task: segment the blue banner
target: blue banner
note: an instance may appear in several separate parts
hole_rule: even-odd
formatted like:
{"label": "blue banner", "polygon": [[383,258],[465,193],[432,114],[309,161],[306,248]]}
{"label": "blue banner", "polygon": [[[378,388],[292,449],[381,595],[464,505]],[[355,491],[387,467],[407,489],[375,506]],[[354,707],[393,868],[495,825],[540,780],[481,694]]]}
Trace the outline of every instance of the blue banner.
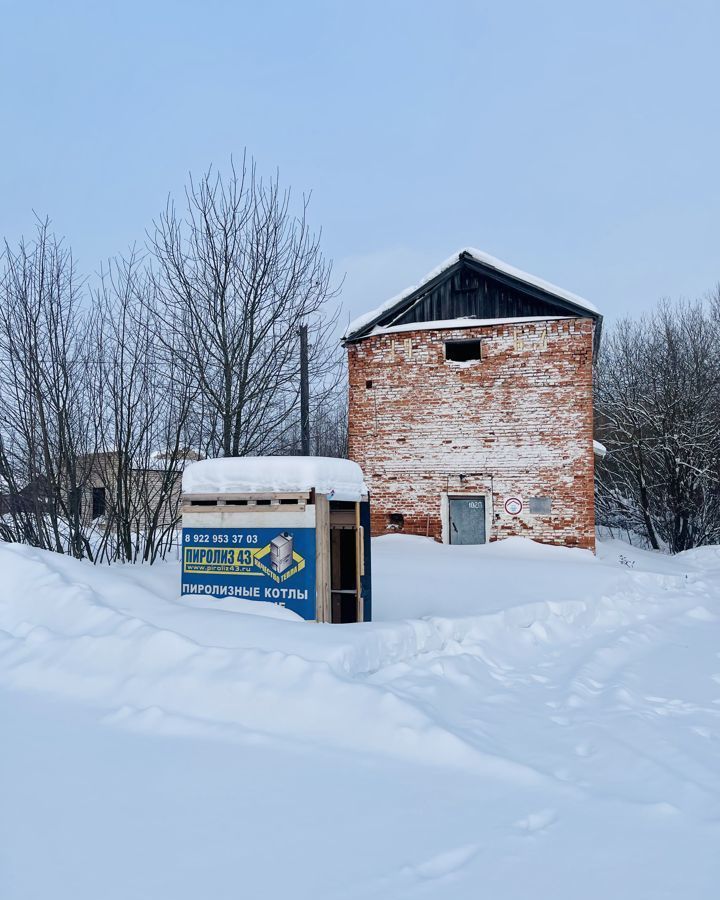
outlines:
{"label": "blue banner", "polygon": [[315,548],[315,528],[184,528],[182,542],[182,593],[209,597],[250,599],[275,603],[287,607],[306,619],[312,620],[316,617]]}

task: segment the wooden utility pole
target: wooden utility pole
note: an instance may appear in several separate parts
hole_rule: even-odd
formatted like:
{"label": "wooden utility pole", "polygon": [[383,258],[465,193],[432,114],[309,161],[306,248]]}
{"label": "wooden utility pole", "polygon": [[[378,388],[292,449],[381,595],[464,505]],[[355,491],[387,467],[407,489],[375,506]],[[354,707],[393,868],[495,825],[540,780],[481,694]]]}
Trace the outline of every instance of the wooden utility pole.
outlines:
{"label": "wooden utility pole", "polygon": [[300,389],[301,446],[301,453],[305,456],[310,456],[310,424],[309,401],[309,378],[308,355],[308,325],[301,325],[299,329],[300,339],[300,376],[301,380]]}

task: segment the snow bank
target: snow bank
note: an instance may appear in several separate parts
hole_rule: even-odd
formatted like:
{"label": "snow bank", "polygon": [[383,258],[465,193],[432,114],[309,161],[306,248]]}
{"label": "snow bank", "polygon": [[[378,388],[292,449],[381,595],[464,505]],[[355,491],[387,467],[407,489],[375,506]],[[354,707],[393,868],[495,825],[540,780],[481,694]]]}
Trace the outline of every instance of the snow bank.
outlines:
{"label": "snow bank", "polygon": [[[494,763],[468,750],[456,734],[445,734],[428,715],[399,697],[382,697],[364,678],[372,673],[471,641],[499,640],[508,649],[515,640],[525,641],[528,625],[565,635],[570,621],[591,630],[634,618],[635,612],[621,590],[630,577],[655,590],[684,581],[676,563],[649,553],[644,556],[671,566],[672,575],[648,567],[640,550],[630,560],[611,549],[604,561],[585,551],[543,546],[519,537],[481,547],[445,546],[421,537],[391,535],[374,541],[374,603],[377,621],[360,625],[310,625],[282,610],[240,600],[209,604],[198,598],[179,598],[179,565],[103,567],[23,546],[0,544],[0,564],[5,577],[0,613],[0,683],[74,697],[107,706],[126,720],[150,706],[169,716],[203,727],[239,728],[358,747],[358,740],[368,752],[380,752],[483,769]],[[646,619],[657,614],[654,597],[642,610]],[[407,735],[426,735],[419,744]]]}
{"label": "snow bank", "polygon": [[481,547],[443,546],[423,538],[393,535],[375,540],[373,568],[377,622],[333,627],[258,615],[260,603],[179,598],[179,565],[97,567],[64,556],[0,542],[0,719],[4,725],[0,777],[3,896],[117,900],[150,894],[159,897],[235,896],[239,870],[246,896],[324,900],[420,896],[475,900],[479,885],[496,900],[539,895],[565,900],[617,897],[714,899],[717,892],[720,777],[717,766],[720,690],[720,549],[707,547],[671,558],[614,541],[600,543],[597,555],[515,539]]}
{"label": "snow bank", "polygon": [[0,563],[5,576],[5,590],[0,608],[0,686],[60,695],[107,709],[108,721],[123,727],[206,735],[276,735],[311,744],[320,743],[432,765],[443,764],[511,780],[532,781],[536,776],[531,770],[468,746],[462,738],[441,727],[420,709],[367,683],[347,679],[354,668],[376,669],[393,659],[401,659],[442,642],[437,630],[426,623],[400,623],[356,629],[275,620],[244,614],[249,602],[230,614],[226,610],[189,608],[177,601],[178,572],[172,572],[174,589],[165,601],[139,585],[137,567],[110,569],[24,546],[0,544]]}
{"label": "snow bank", "polygon": [[231,457],[203,460],[188,465],[183,472],[183,492],[193,494],[220,493],[305,492],[314,488],[317,492],[330,495],[336,500],[357,501],[368,495],[361,468],[351,460],[323,457],[279,456],[269,457]]}

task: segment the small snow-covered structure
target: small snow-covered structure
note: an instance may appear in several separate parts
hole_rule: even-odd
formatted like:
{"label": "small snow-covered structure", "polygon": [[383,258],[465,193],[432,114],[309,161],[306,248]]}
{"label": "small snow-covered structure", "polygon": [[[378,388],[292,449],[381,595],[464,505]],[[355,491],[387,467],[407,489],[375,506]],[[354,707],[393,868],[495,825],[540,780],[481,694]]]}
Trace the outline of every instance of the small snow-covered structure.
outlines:
{"label": "small snow-covered structure", "polygon": [[361,464],[373,496],[372,533],[400,532],[431,536],[446,543],[473,544],[521,535],[542,542],[594,549],[594,455],[602,452],[593,443],[593,364],[603,319],[595,306],[581,297],[473,248],[459,251],[410,288],[350,324],[343,338],[348,354],[349,394],[349,457]]}
{"label": "small snow-covered structure", "polygon": [[250,493],[307,492],[313,490],[326,495],[337,501],[361,501],[368,494],[360,465],[349,460],[325,457],[279,457],[231,457],[202,460],[187,467],[183,475],[183,492],[192,494],[201,493]]}
{"label": "small snow-covered structure", "polygon": [[238,457],[201,460],[186,467],[183,474],[182,593],[214,597],[233,597],[281,604],[309,620],[339,623],[369,621],[371,617],[370,526],[368,491],[359,464],[348,460],[320,457]]}

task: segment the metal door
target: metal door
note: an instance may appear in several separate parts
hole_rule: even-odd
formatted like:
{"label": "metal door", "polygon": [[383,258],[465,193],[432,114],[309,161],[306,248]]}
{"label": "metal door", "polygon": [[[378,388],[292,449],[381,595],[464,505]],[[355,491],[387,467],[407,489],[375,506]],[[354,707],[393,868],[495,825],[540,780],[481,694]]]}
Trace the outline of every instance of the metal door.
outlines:
{"label": "metal door", "polygon": [[486,543],[485,497],[481,496],[449,497],[449,528],[451,544],[481,544]]}

